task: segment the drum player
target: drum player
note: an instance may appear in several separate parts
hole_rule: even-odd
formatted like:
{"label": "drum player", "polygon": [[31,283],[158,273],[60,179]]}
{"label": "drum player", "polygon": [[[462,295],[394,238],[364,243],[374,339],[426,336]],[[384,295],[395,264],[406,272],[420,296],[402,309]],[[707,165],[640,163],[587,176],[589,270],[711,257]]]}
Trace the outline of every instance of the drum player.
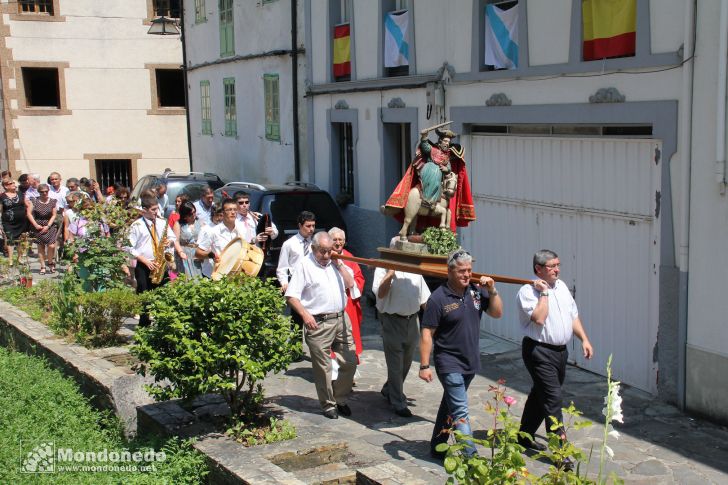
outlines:
{"label": "drum player", "polygon": [[210,237],[200,238],[196,252],[196,257],[201,259],[209,256],[213,258],[216,263],[219,262],[220,255],[229,242],[238,237],[243,238],[245,234],[245,229],[242,223],[237,220],[237,204],[235,200],[231,198],[227,198],[222,201],[223,217],[223,221],[207,232]]}

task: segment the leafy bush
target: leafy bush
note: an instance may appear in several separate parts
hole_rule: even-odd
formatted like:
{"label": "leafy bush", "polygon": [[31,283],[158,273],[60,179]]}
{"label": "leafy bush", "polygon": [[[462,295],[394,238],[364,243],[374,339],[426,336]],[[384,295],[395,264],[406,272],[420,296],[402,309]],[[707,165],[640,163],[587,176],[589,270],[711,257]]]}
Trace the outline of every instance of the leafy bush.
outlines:
{"label": "leafy bush", "polygon": [[[44,360],[0,348],[0,415],[2,422],[0,429],[0,483],[32,483],[62,485],[107,484],[202,484],[208,472],[204,455],[193,449],[191,442],[177,439],[162,440],[137,439],[125,442],[120,432],[120,426],[115,416],[95,410],[80,392],[75,382],[47,364]],[[57,447],[96,452],[106,449],[110,451],[144,451],[148,449],[165,452],[166,460],[154,462],[155,471],[147,472],[133,471],[101,472],[65,471],[61,473],[21,473],[19,459],[20,439],[25,444],[53,441]]]}
{"label": "leafy bush", "polygon": [[269,372],[278,372],[287,368],[293,356],[300,352],[300,343],[291,329],[289,318],[282,315],[284,300],[278,288],[269,283],[242,275],[217,281],[205,279],[182,280],[147,293],[145,301],[154,323],[148,327],[138,329],[131,352],[142,361],[137,370],[144,375],[152,373],[156,382],[147,390],[159,400],[179,397],[189,399],[208,393],[221,393],[229,405],[234,420],[256,412],[262,399],[262,381]]}
{"label": "leafy bush", "polygon": [[[71,260],[77,255],[78,263],[77,270],[83,282],[84,290],[89,291],[97,291],[122,285],[125,275],[122,267],[127,263],[127,256],[124,247],[128,245],[128,235],[130,223],[136,216],[131,210],[125,208],[118,204],[104,204],[100,203],[91,205],[80,211],[80,215],[89,221],[85,227],[87,232],[86,237],[75,239],[66,249],[66,259]],[[109,236],[105,235],[110,227],[112,230]]]}
{"label": "leafy bush", "polygon": [[78,340],[84,343],[95,345],[106,345],[116,342],[117,334],[123,323],[124,319],[135,316],[140,310],[141,306],[139,296],[129,288],[114,288],[102,292],[80,293],[77,298],[78,310],[80,317],[80,326],[75,333]]}
{"label": "leafy bush", "polygon": [[445,255],[459,248],[455,235],[451,230],[442,228],[430,227],[424,231],[422,235],[424,243],[426,244],[430,253],[440,255]]}

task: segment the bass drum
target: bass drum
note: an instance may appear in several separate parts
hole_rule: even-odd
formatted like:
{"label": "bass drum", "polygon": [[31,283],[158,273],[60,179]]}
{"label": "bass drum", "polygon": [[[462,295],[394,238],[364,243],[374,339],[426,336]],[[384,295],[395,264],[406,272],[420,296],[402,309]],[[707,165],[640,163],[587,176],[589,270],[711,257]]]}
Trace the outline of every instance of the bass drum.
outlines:
{"label": "bass drum", "polygon": [[216,264],[211,276],[214,281],[220,280],[223,276],[237,274],[242,272],[249,276],[257,276],[263,264],[264,258],[264,252],[258,247],[248,243],[240,238],[235,238],[225,247],[220,255],[220,261]]}

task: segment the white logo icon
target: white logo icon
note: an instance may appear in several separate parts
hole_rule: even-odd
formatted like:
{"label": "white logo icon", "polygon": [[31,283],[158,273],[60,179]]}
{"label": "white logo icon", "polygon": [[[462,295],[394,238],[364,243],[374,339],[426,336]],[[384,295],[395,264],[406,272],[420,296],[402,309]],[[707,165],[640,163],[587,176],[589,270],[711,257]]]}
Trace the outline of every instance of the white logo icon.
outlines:
{"label": "white logo icon", "polygon": [[21,439],[21,472],[26,473],[53,473],[55,470],[55,447],[53,441],[43,441],[31,449],[30,451],[24,452],[23,447],[23,442]]}

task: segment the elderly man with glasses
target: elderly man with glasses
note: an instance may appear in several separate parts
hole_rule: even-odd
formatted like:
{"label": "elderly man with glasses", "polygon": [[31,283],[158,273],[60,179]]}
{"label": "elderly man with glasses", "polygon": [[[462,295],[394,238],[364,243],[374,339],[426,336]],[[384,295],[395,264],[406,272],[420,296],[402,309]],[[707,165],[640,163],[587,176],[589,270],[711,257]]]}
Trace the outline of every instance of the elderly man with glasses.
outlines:
{"label": "elderly man with glasses", "polygon": [[[448,277],[446,282],[432,293],[427,303],[422,322],[420,345],[420,366],[419,377],[429,383],[433,378],[430,362],[430,353],[434,343],[434,363],[437,375],[443,387],[443,395],[438,411],[430,443],[431,456],[442,459],[445,453],[436,450],[437,445],[447,442],[448,436],[447,431],[451,426],[466,435],[471,435],[467,395],[467,390],[476,373],[480,370],[480,355],[479,344],[481,315],[485,311],[491,318],[500,318],[502,314],[502,302],[492,278],[482,275],[477,284],[471,284],[472,266],[472,256],[461,248],[448,256]],[[470,442],[463,451],[469,456],[475,453],[475,449]]]}
{"label": "elderly man with glasses", "polygon": [[[550,415],[563,422],[562,407],[562,386],[564,381],[568,354],[567,345],[575,334],[582,342],[583,357],[590,359],[593,354],[593,350],[579,317],[576,304],[566,284],[559,279],[560,263],[557,253],[545,249],[536,252],[533,258],[533,270],[537,277],[532,284],[525,285],[518,291],[517,300],[521,327],[524,337],[522,343],[522,356],[527,369],[533,380],[533,385],[524,407],[520,430],[533,437],[544,420],[550,427]],[[537,450],[545,450],[546,446],[529,439],[523,439],[519,442],[524,447]],[[563,428],[555,431],[566,439]],[[570,461],[562,464],[570,468]]]}
{"label": "elderly man with glasses", "polygon": [[[317,394],[324,416],[330,419],[337,419],[339,415],[349,416],[353,413],[345,401],[351,390],[357,363],[350,319],[345,311],[347,299],[346,290],[354,287],[353,271],[345,265],[342,260],[332,260],[331,255],[334,243],[330,235],[324,231],[313,235],[310,253],[298,262],[286,290],[285,295],[291,308],[302,318],[305,329],[305,338],[311,357],[314,378]],[[332,382],[332,367],[331,350],[335,353],[339,367],[337,379]]]}

